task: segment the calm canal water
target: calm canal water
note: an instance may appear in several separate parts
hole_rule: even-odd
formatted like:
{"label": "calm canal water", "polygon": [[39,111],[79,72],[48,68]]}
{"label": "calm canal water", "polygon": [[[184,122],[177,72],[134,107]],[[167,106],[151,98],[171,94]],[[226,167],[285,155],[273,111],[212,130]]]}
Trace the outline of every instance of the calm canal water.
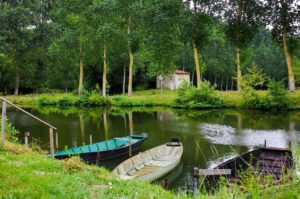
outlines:
{"label": "calm canal water", "polygon": [[[287,146],[290,139],[298,141],[300,134],[298,131],[300,128],[300,112],[277,112],[271,113],[267,112],[255,111],[221,110],[201,110],[196,111],[188,110],[181,110],[154,108],[124,109],[105,109],[101,108],[85,109],[79,109],[73,108],[62,110],[52,107],[50,108],[42,108],[38,110],[28,109],[28,111],[43,119],[58,128],[58,144],[59,150],[89,143],[90,133],[93,138],[93,142],[97,142],[116,137],[128,135],[131,131],[135,133],[147,132],[149,136],[142,146],[140,151],[143,151],[164,143],[168,141],[170,137],[180,137],[184,146],[184,151],[182,159],[182,164],[173,172],[168,177],[171,181],[171,187],[179,191],[188,188],[192,183],[192,169],[196,166],[202,168],[211,167],[236,154],[244,152],[258,145],[263,145],[265,138],[267,141],[267,145],[274,147],[283,147]],[[30,131],[31,137],[37,139],[44,149],[48,149],[49,143],[49,137],[48,128],[18,111],[12,109],[8,111],[8,118],[20,132]],[[102,164],[108,169],[112,169],[125,158],[121,159],[108,161]],[[19,140],[23,141],[23,135],[21,135]]]}

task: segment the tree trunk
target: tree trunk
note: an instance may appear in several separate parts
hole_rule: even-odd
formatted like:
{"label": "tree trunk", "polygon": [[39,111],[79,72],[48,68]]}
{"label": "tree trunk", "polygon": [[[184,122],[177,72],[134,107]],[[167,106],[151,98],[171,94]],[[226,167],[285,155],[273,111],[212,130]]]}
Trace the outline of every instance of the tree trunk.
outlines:
{"label": "tree trunk", "polygon": [[194,72],[192,72],[192,80],[191,81],[193,86],[194,84]]}
{"label": "tree trunk", "polygon": [[241,91],[242,87],[241,89],[241,80],[242,76],[241,72],[240,57],[240,49],[238,46],[236,49],[236,54],[237,58],[236,56],[237,70],[237,90],[240,91]]}
{"label": "tree trunk", "polygon": [[227,75],[226,86],[225,90],[227,91],[228,89],[228,77]]}
{"label": "tree trunk", "polygon": [[[128,96],[131,97],[132,95],[132,89],[133,73],[133,65],[134,59],[133,50],[129,41],[128,40],[129,52],[130,56],[129,71],[128,89]],[[128,20],[128,28],[127,26],[128,35],[130,34],[131,30],[130,31],[131,25],[131,17],[129,17]]]}
{"label": "tree trunk", "polygon": [[84,76],[83,72],[84,74],[83,67],[84,67],[83,64],[83,44],[84,43],[80,42],[80,69],[79,80],[78,95],[80,96],[82,94],[83,82],[83,74]]}
{"label": "tree trunk", "polygon": [[160,93],[162,96],[163,92],[163,76],[161,74],[160,78],[161,76],[160,81],[160,85],[161,83],[160,89]]}
{"label": "tree trunk", "polygon": [[198,49],[197,47],[194,42],[193,45],[194,57],[196,70],[197,86],[199,89],[201,81],[200,66],[199,62]]}
{"label": "tree trunk", "polygon": [[125,88],[126,90],[126,68],[124,64],[123,71],[123,84],[122,93],[125,94],[126,92]]}
{"label": "tree trunk", "polygon": [[106,47],[104,44],[103,51],[103,74],[102,89],[102,96],[104,96],[105,98],[106,94],[106,74],[107,70],[106,59]]}
{"label": "tree trunk", "polygon": [[222,76],[220,88],[221,92],[223,89],[223,76]]}
{"label": "tree trunk", "polygon": [[295,86],[295,82],[292,63],[292,58],[288,48],[288,45],[286,39],[286,31],[283,31],[282,38],[283,36],[283,46],[286,59],[288,70],[288,75],[289,89],[292,93],[293,92],[296,90]]}
{"label": "tree trunk", "polygon": [[16,70],[15,84],[14,95],[18,95],[19,93],[20,78],[20,72],[18,68]]}

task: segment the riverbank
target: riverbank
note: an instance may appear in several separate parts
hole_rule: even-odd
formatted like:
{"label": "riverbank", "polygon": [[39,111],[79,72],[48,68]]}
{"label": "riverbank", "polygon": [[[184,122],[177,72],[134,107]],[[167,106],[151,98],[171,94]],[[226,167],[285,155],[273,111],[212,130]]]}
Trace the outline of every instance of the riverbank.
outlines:
{"label": "riverbank", "polygon": [[[79,158],[72,158],[66,161],[59,161],[48,157],[40,152],[32,150],[18,144],[8,143],[6,149],[0,149],[0,177],[1,181],[0,190],[0,196],[11,198],[99,198],[180,198],[176,194],[166,191],[159,186],[147,183],[143,183],[136,181],[124,181],[119,179],[108,171],[100,167],[87,165],[81,162]],[[186,198],[186,196],[180,196],[181,197]]]}
{"label": "riverbank", "polygon": [[[160,90],[152,90],[138,91],[134,92],[132,97],[128,97],[127,95],[117,95],[109,96],[105,98],[101,97],[100,94],[92,94],[88,96],[79,97],[71,93],[60,93],[38,94],[25,95],[13,96],[5,96],[15,104],[25,107],[50,106],[70,107],[68,106],[81,106],[85,107],[104,106],[136,107],[151,106],[169,107],[176,108],[184,108],[175,103],[177,96],[177,91],[173,91],[167,90],[161,95]],[[244,109],[243,104],[243,96],[241,92],[235,91],[216,91],[216,94],[223,100],[223,104],[216,108],[227,108]],[[292,105],[289,109],[300,109],[300,92],[298,89],[296,92],[288,94],[290,101]],[[257,91],[258,96],[263,97],[268,95],[268,91]],[[201,108],[207,108],[206,106]]]}
{"label": "riverbank", "polygon": [[139,199],[154,198],[199,198],[203,199],[210,198],[250,198],[279,198],[293,198],[297,196],[299,192],[299,184],[297,180],[289,180],[288,186],[274,186],[272,178],[267,178],[262,181],[261,177],[251,174],[242,181],[243,185],[242,188],[233,184],[229,188],[225,181],[218,191],[211,195],[200,193],[196,196],[173,192],[165,190],[158,185],[133,180],[129,181],[125,181],[120,179],[101,167],[86,165],[79,158],[74,157],[64,161],[55,160],[47,156],[40,151],[31,149],[16,143],[8,142],[5,149],[0,147],[0,179],[2,183],[0,185],[0,197],[9,198],[105,198],[135,198]]}

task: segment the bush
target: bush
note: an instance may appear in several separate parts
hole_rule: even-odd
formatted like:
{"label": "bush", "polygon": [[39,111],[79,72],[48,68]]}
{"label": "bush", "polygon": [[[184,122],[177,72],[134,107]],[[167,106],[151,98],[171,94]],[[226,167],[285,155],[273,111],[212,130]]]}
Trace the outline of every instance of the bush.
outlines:
{"label": "bush", "polygon": [[56,105],[57,102],[54,98],[46,96],[43,96],[38,99],[38,103],[40,106],[51,105]]}
{"label": "bush", "polygon": [[291,103],[288,95],[288,91],[286,90],[283,81],[277,82],[273,80],[269,82],[268,87],[268,102],[269,100],[268,108],[278,110],[288,109],[291,108]]}
{"label": "bush", "polygon": [[[6,122],[6,133],[7,139],[13,141],[17,141],[18,139],[17,137],[19,133],[20,132],[16,130],[8,120]],[[0,124],[1,124],[2,124],[2,118],[0,115]],[[0,133],[1,131],[1,125],[0,125]]]}
{"label": "bush", "polygon": [[242,105],[247,108],[255,109],[276,110],[285,110],[291,108],[291,104],[290,100],[288,96],[288,93],[284,86],[284,85],[283,81],[277,82],[273,80],[268,83],[268,95],[266,96],[259,96],[254,88],[249,86],[244,88],[243,91],[243,98]]}
{"label": "bush", "polygon": [[109,98],[105,97],[102,96],[98,93],[93,92],[89,97],[88,101],[89,99],[89,105],[92,106],[102,106],[107,105],[105,106],[111,105],[111,100]]}
{"label": "bush", "polygon": [[113,98],[114,103],[115,101],[115,105],[120,106],[136,106],[140,105],[139,103],[135,102],[131,99],[127,97],[123,96],[116,96],[114,97]]}
{"label": "bush", "polygon": [[213,87],[208,81],[203,81],[205,82],[202,82],[199,88],[196,88],[189,83],[188,82],[184,82],[181,86],[178,91],[178,95],[175,101],[175,104],[181,106],[181,107],[196,108],[214,108],[223,106],[224,104],[223,100],[218,96]]}
{"label": "bush", "polygon": [[64,97],[60,99],[59,99],[57,103],[58,106],[61,107],[68,107],[74,104],[74,102],[68,97]]}

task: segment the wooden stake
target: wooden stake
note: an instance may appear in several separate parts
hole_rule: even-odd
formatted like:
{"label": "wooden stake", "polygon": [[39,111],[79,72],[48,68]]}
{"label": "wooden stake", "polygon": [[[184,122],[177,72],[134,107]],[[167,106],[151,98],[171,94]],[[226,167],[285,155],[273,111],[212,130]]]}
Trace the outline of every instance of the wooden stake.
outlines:
{"label": "wooden stake", "polygon": [[131,137],[133,133],[133,116],[132,112],[130,112],[128,113],[129,127],[130,131],[129,146],[129,157],[133,156],[132,155],[132,150]]}
{"label": "wooden stake", "polygon": [[50,126],[49,130],[50,144],[50,151],[52,156],[54,157],[54,145],[53,134],[53,130]]}
{"label": "wooden stake", "polygon": [[91,133],[89,137],[90,139],[90,144],[94,143],[93,142],[92,139],[92,135]]}
{"label": "wooden stake", "polygon": [[2,142],[2,147],[5,148],[6,134],[6,108],[7,106],[6,101],[3,101],[2,112],[2,122],[1,126]]}
{"label": "wooden stake", "polygon": [[56,149],[58,149],[58,133],[57,131],[55,135]]}
{"label": "wooden stake", "polygon": [[25,140],[25,146],[28,147],[28,138],[30,135],[30,133],[29,132],[25,132],[24,134],[25,138],[24,136]]}

